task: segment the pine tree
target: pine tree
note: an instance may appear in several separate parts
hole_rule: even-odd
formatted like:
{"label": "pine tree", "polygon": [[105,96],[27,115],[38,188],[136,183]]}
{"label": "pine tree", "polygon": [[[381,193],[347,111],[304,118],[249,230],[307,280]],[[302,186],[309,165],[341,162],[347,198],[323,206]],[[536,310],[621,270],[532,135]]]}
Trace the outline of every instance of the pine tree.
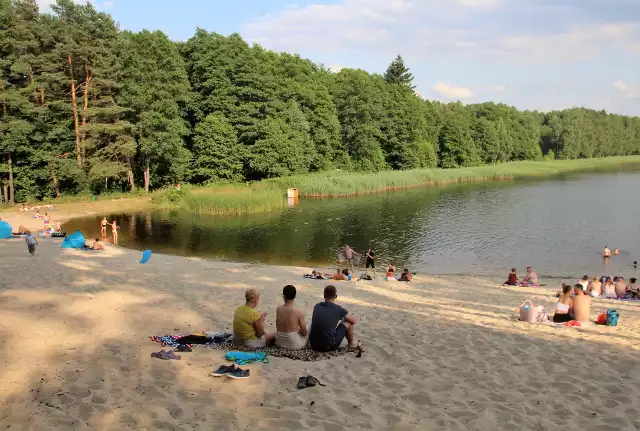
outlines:
{"label": "pine tree", "polygon": [[387,83],[392,84],[398,84],[406,86],[412,89],[416,89],[414,85],[412,85],[413,81],[413,75],[409,72],[409,68],[405,67],[404,60],[401,55],[398,55],[391,63],[384,74],[384,78]]}
{"label": "pine tree", "polygon": [[[152,170],[158,178],[157,184],[180,182],[186,170],[186,151],[184,147],[184,137],[189,133],[187,125],[182,116],[182,109],[189,102],[190,88],[183,60],[177,48],[164,33],[144,31],[136,34],[126,32],[123,36],[126,39],[122,55],[121,83],[118,100],[123,106],[130,109],[127,116],[128,120],[135,125],[133,129],[142,164],[145,192],[149,191]],[[179,168],[175,177],[171,170],[172,166]]]}

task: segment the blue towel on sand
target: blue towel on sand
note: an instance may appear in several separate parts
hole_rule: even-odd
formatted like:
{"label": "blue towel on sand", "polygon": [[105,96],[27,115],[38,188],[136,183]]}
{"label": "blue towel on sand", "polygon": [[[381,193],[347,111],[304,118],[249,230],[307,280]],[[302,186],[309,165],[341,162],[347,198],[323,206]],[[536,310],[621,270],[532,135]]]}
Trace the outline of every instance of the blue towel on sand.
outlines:
{"label": "blue towel on sand", "polygon": [[249,363],[258,362],[269,363],[266,353],[262,352],[243,352],[234,351],[225,353],[225,359],[228,361],[232,361],[240,365],[244,365]]}
{"label": "blue towel on sand", "polygon": [[151,256],[152,252],[151,250],[144,250],[142,256],[142,258],[139,263],[142,264],[148,262]]}

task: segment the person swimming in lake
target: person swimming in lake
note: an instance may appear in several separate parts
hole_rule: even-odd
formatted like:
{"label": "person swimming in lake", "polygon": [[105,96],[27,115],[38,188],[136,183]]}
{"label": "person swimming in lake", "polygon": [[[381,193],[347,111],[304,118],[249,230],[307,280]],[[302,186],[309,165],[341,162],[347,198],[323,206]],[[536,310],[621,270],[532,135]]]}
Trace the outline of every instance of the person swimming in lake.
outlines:
{"label": "person swimming in lake", "polygon": [[517,286],[519,279],[516,272],[516,268],[512,268],[510,273],[508,274],[508,278],[506,282],[502,285]]}
{"label": "person swimming in lake", "polygon": [[611,257],[611,251],[606,244],[603,251],[603,258],[606,259]]}
{"label": "person swimming in lake", "polygon": [[615,255],[619,255],[620,253],[619,249],[615,248],[613,254]]}

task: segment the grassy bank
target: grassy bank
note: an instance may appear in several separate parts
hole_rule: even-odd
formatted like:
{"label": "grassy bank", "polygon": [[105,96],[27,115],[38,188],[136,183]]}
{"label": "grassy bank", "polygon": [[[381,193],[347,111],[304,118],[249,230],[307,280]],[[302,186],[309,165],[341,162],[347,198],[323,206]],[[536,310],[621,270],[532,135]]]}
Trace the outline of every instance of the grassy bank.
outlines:
{"label": "grassy bank", "polygon": [[292,187],[299,188],[301,198],[335,197],[360,195],[390,190],[424,186],[432,186],[456,183],[550,177],[577,172],[616,171],[623,168],[632,169],[636,167],[640,170],[640,156],[629,156],[598,159],[548,161],[534,162],[517,162],[486,166],[445,170],[441,169],[424,169],[404,171],[389,171],[374,173],[351,173],[339,171],[272,179],[250,184],[213,185],[204,187],[186,187],[179,192],[172,189],[156,192],[153,199],[154,203],[161,207],[179,209],[198,214],[235,215],[280,210],[286,206],[286,189]]}
{"label": "grassy bank", "polygon": [[528,161],[476,167],[453,169],[423,169],[403,171],[387,171],[376,173],[349,173],[337,172],[273,179],[262,182],[268,184],[277,185],[282,191],[289,187],[298,187],[301,197],[326,197],[349,196],[398,189],[432,185],[499,180],[507,180],[548,177],[578,172],[603,171],[616,171],[622,168],[640,168],[640,156],[627,156],[596,159],[545,161],[536,162]]}
{"label": "grassy bank", "polygon": [[[388,171],[373,173],[326,172],[310,175],[279,178],[248,184],[229,184],[198,187],[185,185],[180,192],[172,188],[156,191],[151,196],[145,195],[118,194],[96,197],[95,202],[92,196],[75,196],[49,201],[57,206],[67,207],[87,213],[104,212],[123,212],[154,208],[177,209],[196,214],[221,215],[237,215],[251,213],[264,213],[281,210],[286,206],[286,189],[292,187],[299,188],[301,198],[335,197],[367,194],[389,190],[456,183],[550,177],[579,172],[610,171],[640,169],[640,156],[628,156],[597,159],[526,162],[516,162],[487,166],[446,170],[438,169],[426,169],[403,171]],[[17,211],[16,207],[7,207],[6,210]]]}

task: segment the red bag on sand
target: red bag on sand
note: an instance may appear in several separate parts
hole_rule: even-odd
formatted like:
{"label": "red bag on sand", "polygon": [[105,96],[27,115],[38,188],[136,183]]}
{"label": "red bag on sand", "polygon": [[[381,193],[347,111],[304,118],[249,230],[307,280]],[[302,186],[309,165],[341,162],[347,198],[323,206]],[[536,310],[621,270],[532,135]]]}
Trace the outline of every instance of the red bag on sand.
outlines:
{"label": "red bag on sand", "polygon": [[607,320],[607,314],[605,313],[601,313],[603,314],[599,314],[596,321],[596,324],[605,325]]}

